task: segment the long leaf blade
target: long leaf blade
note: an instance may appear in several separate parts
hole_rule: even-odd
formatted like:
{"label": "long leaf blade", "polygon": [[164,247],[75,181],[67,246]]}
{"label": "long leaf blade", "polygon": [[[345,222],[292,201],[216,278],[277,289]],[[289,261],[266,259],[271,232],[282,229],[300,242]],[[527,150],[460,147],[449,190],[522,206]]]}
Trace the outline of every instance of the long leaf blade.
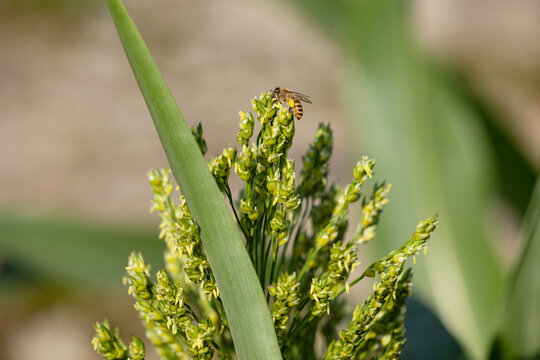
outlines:
{"label": "long leaf blade", "polygon": [[521,256],[513,275],[509,277],[507,286],[508,290],[506,307],[504,307],[499,339],[502,343],[502,350],[504,358],[513,359],[517,358],[530,359],[540,355],[540,264],[538,260],[540,256],[540,177],[536,185],[523,225],[522,231],[524,239],[524,244]]}
{"label": "long leaf blade", "polygon": [[180,186],[192,214],[201,229],[202,241],[221,294],[239,359],[281,359],[281,354],[268,308],[256,274],[232,217],[227,208],[220,192],[194,140],[190,130],[138,31],[126,10],[121,0],[106,0],[128,59],[150,112],[175,177]]}

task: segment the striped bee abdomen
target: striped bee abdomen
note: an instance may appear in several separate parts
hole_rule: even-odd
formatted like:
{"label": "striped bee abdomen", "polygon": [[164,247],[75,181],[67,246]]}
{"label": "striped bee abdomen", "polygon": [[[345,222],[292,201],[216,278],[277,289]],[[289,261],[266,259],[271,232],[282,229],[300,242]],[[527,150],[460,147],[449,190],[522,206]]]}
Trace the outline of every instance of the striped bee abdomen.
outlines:
{"label": "striped bee abdomen", "polygon": [[297,98],[293,98],[294,105],[293,110],[295,116],[299,121],[302,116],[303,114],[303,108],[301,102]]}

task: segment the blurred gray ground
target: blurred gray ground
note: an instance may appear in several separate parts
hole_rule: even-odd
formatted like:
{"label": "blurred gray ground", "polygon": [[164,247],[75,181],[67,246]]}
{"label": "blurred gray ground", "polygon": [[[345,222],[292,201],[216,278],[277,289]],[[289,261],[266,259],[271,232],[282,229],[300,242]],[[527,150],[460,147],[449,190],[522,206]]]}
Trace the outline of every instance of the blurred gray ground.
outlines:
{"label": "blurred gray ground", "polygon": [[420,42],[431,54],[462,72],[478,95],[499,115],[503,128],[513,135],[515,143],[525,154],[535,169],[540,171],[540,41],[540,2],[535,0],[414,0],[413,22]]}
{"label": "blurred gray ground", "polygon": [[[0,15],[0,107],[2,114],[0,126],[0,209],[5,212],[17,210],[74,214],[79,217],[114,223],[155,225],[158,216],[148,214],[150,193],[145,174],[150,167],[167,167],[164,154],[104,3],[97,10],[69,18],[72,13],[24,12],[6,11]],[[343,58],[336,45],[287,7],[260,1],[213,2],[165,0],[158,3],[145,1],[127,1],[127,6],[150,48],[189,124],[203,123],[210,156],[217,155],[224,147],[235,146],[238,127],[238,110],[251,111],[251,98],[279,84],[310,95],[315,103],[306,108],[304,118],[297,125],[297,140],[291,154],[298,160],[314,135],[319,122],[332,122],[337,139],[344,139],[346,130],[339,104],[339,84],[342,78]],[[30,359],[99,359],[91,349],[92,323],[123,308],[90,311],[76,302],[16,312],[19,316],[0,315],[11,330],[0,341],[0,357],[7,360]],[[333,168],[334,176],[346,181],[354,163],[348,156],[347,142],[337,140]],[[132,321],[121,325],[123,338],[127,339],[138,320],[130,301],[121,305]]]}
{"label": "blurred gray ground", "polygon": [[[129,68],[110,18],[103,4],[98,9],[82,14],[21,11],[0,7],[0,107],[0,208],[3,212],[19,209],[46,212],[73,213],[102,221],[153,224],[156,217],[147,215],[151,196],[144,173],[151,167],[165,167],[166,161],[143,101]],[[332,169],[333,179],[341,183],[348,181],[354,161],[348,154],[356,139],[349,134],[340,93],[346,74],[347,62],[339,47],[287,4],[241,0],[228,1],[162,0],[158,2],[133,0],[126,3],[189,123],[203,122],[210,155],[216,155],[223,147],[235,145],[239,110],[249,111],[251,97],[278,84],[310,95],[314,103],[305,107],[305,116],[297,125],[298,139],[291,153],[298,160],[315,133],[318,122],[332,122],[336,140]],[[540,168],[540,3],[536,1],[440,0],[415,0],[412,14],[417,34],[426,50],[457,69],[468,78],[476,91],[501,115],[501,119],[536,169]],[[76,311],[69,308],[61,310],[52,309],[14,324],[4,359],[96,359],[89,346],[91,327],[87,318],[74,321]],[[72,329],[65,353],[44,357],[56,339],[65,344],[65,338],[50,335],[63,326]],[[44,323],[51,332],[31,346],[21,338],[35,337]]]}
{"label": "blurred gray ground", "polygon": [[[3,209],[26,208],[71,212],[112,221],[147,221],[148,195],[144,173],[151,167],[166,165],[162,151],[108,15],[103,7],[98,11],[73,18],[46,13],[3,13],[0,25],[0,77],[0,106],[2,110],[0,125],[0,203]],[[347,147],[356,139],[345,137],[347,130],[340,104],[339,84],[343,81],[345,60],[335,44],[287,5],[255,1],[210,2],[165,0],[159,2],[160,10],[152,9],[155,4],[142,1],[129,1],[129,7],[190,124],[203,123],[210,148],[209,155],[215,155],[225,146],[234,146],[239,110],[249,110],[249,100],[262,91],[279,84],[313,96],[314,104],[306,107],[305,119],[298,124],[299,141],[293,149],[293,156],[298,158],[315,131],[318,122],[331,122],[336,132],[336,152],[333,165],[333,175],[346,180],[353,159],[348,158]],[[462,71],[482,96],[499,112],[504,123],[536,168],[540,168],[540,44],[540,3],[536,1],[476,1],[415,0],[414,17],[419,36],[426,48]]]}
{"label": "blurred gray ground", "polygon": [[[3,114],[0,124],[0,189],[0,203],[3,209],[12,207],[60,210],[111,221],[148,221],[149,195],[145,174],[149,168],[167,166],[161,146],[108,14],[104,8],[98,12],[73,19],[37,14],[6,14],[0,24],[0,45],[3,50],[0,59],[0,104]],[[218,155],[224,147],[236,145],[239,110],[250,111],[253,97],[279,84],[310,95],[315,104],[305,108],[305,118],[296,126],[299,139],[292,151],[295,158],[299,158],[314,134],[318,123],[331,121],[338,138],[344,138],[345,126],[339,104],[339,85],[343,61],[336,46],[313,27],[287,8],[258,1],[207,2],[166,0],[159,2],[159,11],[153,2],[129,0],[128,5],[189,124],[203,123],[210,156]],[[345,141],[336,141],[334,172],[352,168],[352,160],[344,162],[347,152]]]}

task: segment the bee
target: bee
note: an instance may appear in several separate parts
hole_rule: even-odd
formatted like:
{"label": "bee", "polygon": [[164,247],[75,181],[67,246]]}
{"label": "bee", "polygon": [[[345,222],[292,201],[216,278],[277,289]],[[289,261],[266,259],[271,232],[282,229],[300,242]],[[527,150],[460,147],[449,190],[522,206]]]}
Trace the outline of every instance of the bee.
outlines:
{"label": "bee", "polygon": [[299,121],[303,114],[303,109],[301,101],[311,104],[312,102],[309,96],[286,89],[280,87],[276,87],[273,91],[272,96],[276,99],[285,103],[288,104],[294,115]]}

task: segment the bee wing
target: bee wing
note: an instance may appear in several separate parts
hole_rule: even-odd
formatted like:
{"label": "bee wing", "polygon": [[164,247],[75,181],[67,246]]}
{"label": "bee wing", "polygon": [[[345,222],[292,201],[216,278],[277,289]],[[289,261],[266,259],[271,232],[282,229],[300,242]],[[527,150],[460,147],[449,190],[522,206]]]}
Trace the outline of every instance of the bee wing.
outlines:
{"label": "bee wing", "polygon": [[299,93],[291,91],[289,91],[290,94],[300,100],[306,103],[307,103],[311,104],[312,102],[309,96],[308,96],[304,94]]}

